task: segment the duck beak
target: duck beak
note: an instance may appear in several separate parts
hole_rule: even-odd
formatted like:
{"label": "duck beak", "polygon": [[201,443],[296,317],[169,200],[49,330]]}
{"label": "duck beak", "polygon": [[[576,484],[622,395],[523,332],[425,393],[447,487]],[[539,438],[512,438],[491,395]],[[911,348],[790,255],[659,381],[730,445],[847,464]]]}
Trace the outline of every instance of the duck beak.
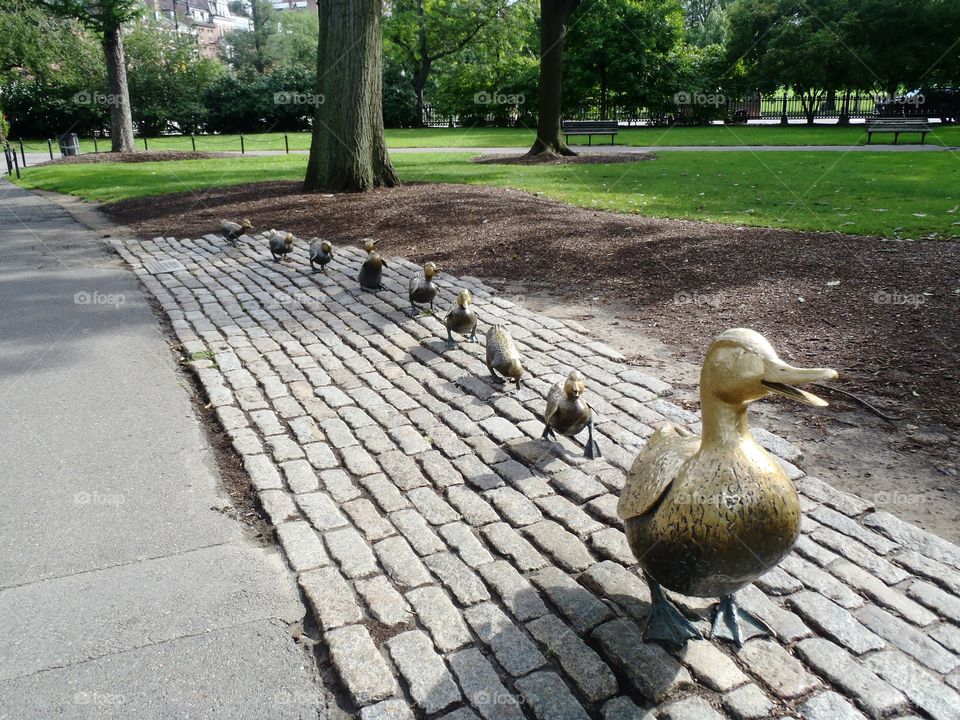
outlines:
{"label": "duck beak", "polygon": [[779,360],[767,361],[761,384],[771,392],[796,400],[810,406],[819,407],[826,407],[829,403],[821,398],[794,386],[801,384],[815,382],[836,380],[839,376],[836,370],[825,368],[796,368]]}

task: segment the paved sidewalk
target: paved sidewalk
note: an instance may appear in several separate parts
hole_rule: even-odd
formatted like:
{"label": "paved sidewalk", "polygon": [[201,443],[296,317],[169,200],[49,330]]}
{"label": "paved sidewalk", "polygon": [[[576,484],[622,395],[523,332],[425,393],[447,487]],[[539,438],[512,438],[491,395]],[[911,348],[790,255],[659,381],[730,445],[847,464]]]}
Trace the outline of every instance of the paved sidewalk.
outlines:
{"label": "paved sidewalk", "polygon": [[326,695],[316,681],[311,659],[291,638],[289,625],[303,619],[305,610],[281,553],[251,540],[239,524],[214,509],[229,506],[213,457],[157,319],[137,279],[99,236],[78,224],[57,205],[0,180],[0,438],[0,718],[312,718],[325,717]]}
{"label": "paved sidewalk", "polygon": [[[363,253],[339,246],[328,275],[310,273],[301,246],[288,264],[271,262],[262,237],[235,250],[212,234],[200,240],[125,241],[118,249],[160,301],[276,525],[289,563],[296,569],[339,677],[363,720],[387,718],[506,719],[704,720],[789,717],[822,720],[960,717],[960,549],[801,472],[800,450],[759,429],[756,437],[778,456],[801,492],[806,517],[796,553],[740,596],[741,605],[769,623],[777,638],[751,641],[740,651],[704,640],[677,654],[638,641],[649,600],[614,512],[626,469],[656,422],[667,419],[696,428],[698,418],[670,401],[671,387],[633,368],[581,326],[541,316],[501,299],[475,279],[441,277],[438,307],[446,309],[460,286],[473,290],[483,326],[506,322],[520,346],[531,378],[520,392],[488,384],[480,343],[447,349],[436,318],[409,318],[405,287],[415,265],[390,258],[383,293],[359,293],[355,278]],[[573,366],[586,374],[588,395],[601,418],[596,428],[604,459],[586,462],[579,445],[539,441],[545,393]],[[711,602],[678,598],[705,629]],[[184,269],[151,274],[145,265],[154,261],[182,263]]]}
{"label": "paved sidewalk", "polygon": [[[797,145],[789,146],[769,145],[689,146],[635,146],[617,145],[613,146],[600,144],[591,146],[573,144],[573,148],[580,152],[603,154],[609,153],[692,152],[700,151],[707,152],[883,152],[903,153],[954,151],[958,148],[924,144],[914,144],[894,145],[890,144],[858,145]],[[507,147],[430,147],[418,148],[406,147],[402,148],[389,148],[390,154],[427,153],[457,153],[522,155],[529,148]],[[291,150],[290,154],[282,150],[249,150],[244,155],[251,156],[308,155],[308,150]],[[25,152],[28,167],[50,161],[48,153]],[[227,154],[241,156],[239,151],[227,150]],[[59,159],[59,153],[55,150],[54,157]]]}

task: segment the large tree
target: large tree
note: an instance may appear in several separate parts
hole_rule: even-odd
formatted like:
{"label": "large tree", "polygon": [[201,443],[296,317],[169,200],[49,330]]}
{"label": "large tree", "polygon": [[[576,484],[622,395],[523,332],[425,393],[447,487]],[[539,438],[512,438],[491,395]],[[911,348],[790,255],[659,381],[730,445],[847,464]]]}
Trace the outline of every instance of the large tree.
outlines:
{"label": "large tree", "polygon": [[541,0],[539,109],[537,136],[528,156],[541,156],[576,155],[561,138],[561,109],[564,45],[569,19],[581,0]]}
{"label": "large tree", "polygon": [[398,49],[403,61],[410,71],[411,81],[417,101],[417,125],[423,125],[424,94],[431,71],[436,62],[459,52],[475,41],[482,30],[505,10],[510,0],[393,0],[389,4],[390,13],[384,27],[386,39]]}
{"label": "large tree", "polygon": [[318,61],[317,65],[318,93],[310,153],[305,180],[305,190],[364,191],[375,187],[398,185],[399,180],[389,159],[384,136],[382,102],[382,69],[381,0],[325,0],[319,4]]}
{"label": "large tree", "polygon": [[237,69],[252,67],[259,74],[266,74],[275,60],[273,42],[279,31],[278,14],[272,3],[267,0],[234,0],[230,5],[230,10],[235,14],[250,20],[250,28],[245,30],[235,30],[228,33],[226,40],[230,48],[230,62]]}
{"label": "large tree", "polygon": [[122,31],[122,25],[140,14],[143,5],[137,0],[38,0],[39,4],[58,16],[75,18],[101,38],[106,63],[109,94],[111,145],[112,152],[133,152],[135,148]]}
{"label": "large tree", "polygon": [[567,97],[573,97],[578,107],[598,107],[602,118],[610,120],[615,108],[636,109],[655,106],[677,91],[677,69],[672,66],[673,54],[683,39],[683,15],[678,0],[583,0],[575,21],[567,32],[564,85]]}

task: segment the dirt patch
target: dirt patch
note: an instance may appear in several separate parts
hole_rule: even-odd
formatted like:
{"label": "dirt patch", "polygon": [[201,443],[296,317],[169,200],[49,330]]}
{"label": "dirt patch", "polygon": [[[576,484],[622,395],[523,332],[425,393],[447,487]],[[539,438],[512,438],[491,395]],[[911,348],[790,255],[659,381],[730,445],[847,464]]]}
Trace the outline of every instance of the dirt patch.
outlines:
{"label": "dirt patch", "polygon": [[74,156],[62,157],[41,164],[88,164],[111,163],[134,163],[210,159],[232,157],[230,153],[175,151],[139,151],[128,153],[113,153],[109,152],[87,153]]}
{"label": "dirt patch", "polygon": [[572,156],[547,156],[539,155],[535,156],[521,155],[481,155],[470,160],[479,164],[528,165],[596,164],[609,164],[647,161],[655,159],[655,154],[651,153],[629,152],[612,152],[603,154],[593,153],[582,153]]}
{"label": "dirt patch", "polygon": [[193,237],[216,231],[220,218],[249,217],[257,228],[281,227],[302,236],[320,235],[341,244],[374,235],[385,253],[438,261],[451,273],[497,280],[506,293],[527,304],[549,301],[559,308],[587,308],[582,313],[606,340],[618,345],[635,332],[637,361],[668,377],[687,366],[688,405],[695,406],[696,368],[710,339],[727,327],[750,326],[769,336],[784,358],[799,364],[837,367],[841,374],[839,386],[904,419],[894,427],[835,397],[832,411],[810,414],[789,406],[767,426],[806,449],[804,468],[944,535],[956,535],[960,504],[956,483],[960,446],[960,404],[957,399],[960,322],[960,243],[927,241],[895,241],[830,233],[811,233],[647,218],[578,208],[510,189],[453,185],[411,185],[363,194],[303,195],[297,182],[275,182],[124,201],[103,209],[147,238],[162,235]]}

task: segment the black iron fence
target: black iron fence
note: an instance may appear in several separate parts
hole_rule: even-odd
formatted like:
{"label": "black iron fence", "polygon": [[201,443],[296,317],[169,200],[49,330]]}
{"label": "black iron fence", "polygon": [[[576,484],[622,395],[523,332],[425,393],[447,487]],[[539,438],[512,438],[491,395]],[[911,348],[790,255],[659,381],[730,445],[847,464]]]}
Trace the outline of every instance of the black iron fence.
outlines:
{"label": "black iron fence", "polygon": [[[851,120],[882,116],[911,116],[933,118],[948,123],[956,123],[960,114],[960,91],[937,89],[895,96],[887,96],[875,93],[836,91],[813,97],[803,97],[787,93],[759,94],[745,98],[729,98],[720,93],[678,92],[660,108],[629,108],[618,106],[593,106],[569,108],[564,112],[564,118],[580,120],[614,120],[626,125],[692,124],[714,120],[731,122],[768,121],[788,122],[798,120]],[[442,115],[427,105],[424,109],[424,124],[431,127],[458,126],[461,119],[455,115]],[[508,114],[492,114],[469,118],[469,124],[494,125],[517,124]],[[519,124],[529,124],[528,118],[522,118]]]}

